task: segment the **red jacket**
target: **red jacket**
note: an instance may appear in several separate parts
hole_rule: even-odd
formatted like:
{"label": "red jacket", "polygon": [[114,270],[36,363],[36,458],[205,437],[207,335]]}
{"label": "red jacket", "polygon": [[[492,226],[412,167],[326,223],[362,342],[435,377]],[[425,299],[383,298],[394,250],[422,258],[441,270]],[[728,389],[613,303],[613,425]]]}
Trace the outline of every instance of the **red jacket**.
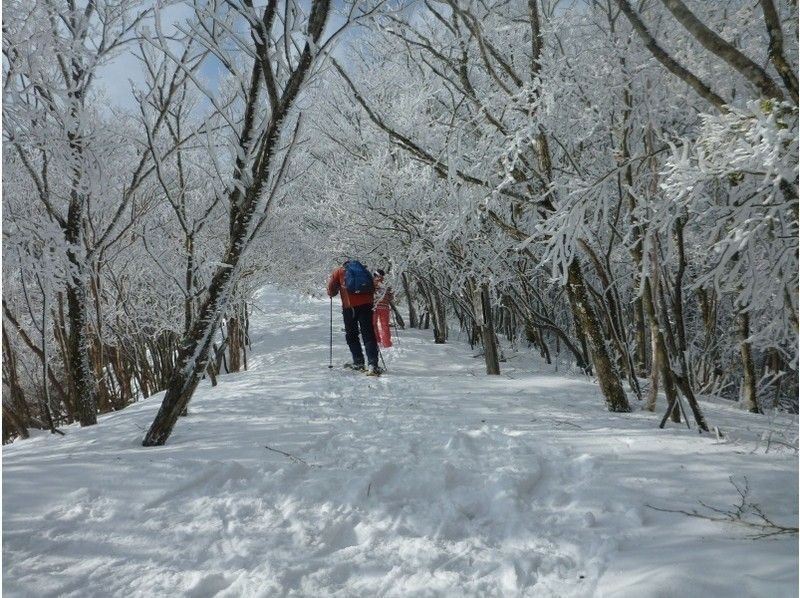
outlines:
{"label": "red jacket", "polygon": [[373,300],[373,292],[367,293],[352,294],[348,293],[345,284],[345,272],[344,267],[340,266],[333,270],[329,279],[327,286],[327,293],[329,297],[333,297],[341,291],[342,308],[344,309],[368,304],[372,306]]}

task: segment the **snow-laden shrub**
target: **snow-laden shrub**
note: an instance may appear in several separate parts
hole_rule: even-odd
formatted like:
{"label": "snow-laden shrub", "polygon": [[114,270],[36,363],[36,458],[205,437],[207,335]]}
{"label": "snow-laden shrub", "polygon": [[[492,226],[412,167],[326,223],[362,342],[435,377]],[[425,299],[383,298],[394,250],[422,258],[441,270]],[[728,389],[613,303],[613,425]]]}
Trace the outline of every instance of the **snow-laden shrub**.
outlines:
{"label": "snow-laden shrub", "polygon": [[796,328],[798,272],[798,216],[797,191],[798,169],[798,111],[789,104],[755,100],[743,108],[731,107],[726,114],[702,115],[702,124],[695,139],[674,146],[664,168],[661,186],[668,201],[656,214],[655,222],[663,232],[669,231],[675,218],[681,215],[688,217],[689,226],[702,228],[710,248],[700,274],[692,283],[695,288],[712,286],[720,293],[731,293],[738,309],[749,312],[752,317],[765,316],[752,330],[754,345],[766,347],[779,341],[784,350],[794,351],[796,347]]}

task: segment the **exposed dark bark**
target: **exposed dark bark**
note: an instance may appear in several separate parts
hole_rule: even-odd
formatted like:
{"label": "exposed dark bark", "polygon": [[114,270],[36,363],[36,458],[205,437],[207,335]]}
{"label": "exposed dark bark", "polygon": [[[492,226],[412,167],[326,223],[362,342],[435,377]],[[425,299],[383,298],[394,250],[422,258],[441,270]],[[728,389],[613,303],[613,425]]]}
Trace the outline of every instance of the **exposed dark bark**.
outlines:
{"label": "exposed dark bark", "polygon": [[[651,357],[649,379],[649,386],[647,398],[645,402],[645,409],[652,412],[656,410],[659,385],[659,379],[661,372],[661,366],[660,361],[664,352],[659,350],[659,345],[660,333],[657,322],[650,314],[652,310],[647,308],[646,312],[648,316],[650,335]],[[645,281],[647,288],[645,289],[647,301],[643,301],[643,305],[651,302],[649,287],[649,282]]]}
{"label": "exposed dark bark", "polygon": [[414,328],[418,328],[419,326],[418,317],[411,292],[410,285],[406,273],[401,273],[401,279],[403,290],[408,308],[409,314],[409,327]]}
{"label": "exposed dark bark", "polygon": [[659,373],[667,401],[667,408],[674,421],[680,421],[680,412],[674,408],[677,397],[675,383],[670,363],[668,351],[662,330],[659,324],[656,306],[656,299],[653,292],[653,283],[649,277],[644,282],[643,300],[646,314],[650,323],[651,338],[653,339],[653,357],[650,393],[646,405],[647,409],[653,411],[656,406],[658,384],[657,382]]}
{"label": "exposed dark bark", "polygon": [[228,265],[218,267],[209,287],[209,291],[189,332],[182,340],[179,350],[176,368],[167,386],[163,402],[155,419],[143,441],[144,446],[163,445],[169,437],[178,418],[185,409],[208,364],[210,346],[213,340],[213,334],[222,316],[224,309],[233,268],[238,261],[241,252],[235,246],[228,248],[224,263]]}
{"label": "exposed dark bark", "polygon": [[228,352],[229,356],[228,373],[240,372],[242,365],[242,353],[243,341],[241,328],[239,318],[235,315],[228,318],[227,323]]}
{"label": "exposed dark bark", "polygon": [[68,344],[70,365],[69,370],[72,377],[76,395],[76,412],[81,426],[94,425],[97,421],[97,390],[96,383],[90,363],[88,350],[89,342],[87,331],[87,321],[86,286],[81,274],[82,269],[77,260],[71,259],[72,264],[78,271],[69,281],[67,291],[69,330]]}
{"label": "exposed dark bark", "polygon": [[400,312],[394,302],[390,302],[390,306],[395,318],[396,327],[400,329],[405,329],[405,323],[403,318]]}
{"label": "exposed dark bark", "polygon": [[568,279],[567,283],[570,287],[573,300],[573,311],[579,321],[588,341],[595,371],[609,411],[616,412],[630,412],[630,406],[608,353],[599,322],[589,302],[588,294],[579,262],[575,257],[568,267]]}
{"label": "exposed dark bark", "polygon": [[480,311],[478,319],[478,325],[480,326],[484,350],[487,375],[500,375],[499,356],[499,352],[494,329],[494,325],[490,299],[488,285],[484,284],[478,289],[476,289],[476,308],[480,307]]}
{"label": "exposed dark bark", "polygon": [[795,106],[798,102],[798,82],[795,70],[789,63],[784,53],[783,34],[779,16],[772,0],[760,0],[770,41],[768,53],[773,65],[779,74]]}
{"label": "exposed dark bark", "polygon": [[593,265],[603,287],[603,292],[599,299],[605,310],[609,334],[614,346],[617,350],[619,361],[624,369],[631,389],[641,401],[641,390],[639,386],[633,357],[628,349],[621,309],[614,293],[615,284],[613,284],[608,272],[591,246],[585,240],[580,240],[579,243],[589,257],[590,261]]}
{"label": "exposed dark bark", "polygon": [[433,313],[435,314],[434,323],[434,342],[438,344],[442,344],[446,343],[448,336],[448,330],[446,308],[440,292],[435,287],[431,293],[433,304]]}
{"label": "exposed dark bark", "polygon": [[681,65],[664,50],[650,33],[638,14],[631,6],[628,0],[614,0],[626,16],[637,33],[653,56],[673,74],[678,77],[693,89],[697,93],[723,112],[727,103],[722,97],[713,92],[711,88],[690,71]]}
{"label": "exposed dark bark", "polygon": [[8,405],[3,402],[4,420],[8,411],[11,424],[16,433],[23,438],[27,438],[30,413],[25,397],[24,392],[19,383],[15,354],[12,349],[5,327],[4,326],[2,332],[3,354],[3,372],[4,384],[8,385],[9,397]]}
{"label": "exposed dark bark", "polygon": [[647,374],[647,337],[645,323],[644,310],[642,298],[637,296],[633,301],[633,305],[635,348],[635,363],[636,375],[641,377]]}
{"label": "exposed dark bark", "polygon": [[780,89],[763,69],[699,20],[681,0],[662,0],[663,3],[692,36],[704,47],[729,64],[740,73],[752,84],[757,88],[764,97],[782,100],[784,95]]}
{"label": "exposed dark bark", "polygon": [[4,443],[12,439],[15,434],[23,438],[28,438],[29,434],[28,429],[19,416],[4,403],[2,405],[2,434]]}
{"label": "exposed dark bark", "polygon": [[[3,314],[6,319],[14,328],[26,346],[38,357],[42,364],[43,369],[47,371],[47,376],[50,383],[56,391],[63,402],[68,413],[68,419],[72,420],[72,412],[70,400],[65,389],[63,387],[55,373],[48,357],[43,350],[34,343],[11,312],[4,300],[3,305]],[[56,338],[58,338],[58,327],[55,327]],[[5,335],[6,331],[4,326],[3,332]]]}
{"label": "exposed dark bark", "polygon": [[749,314],[743,310],[737,314],[737,320],[743,376],[741,388],[741,405],[751,413],[761,413],[757,399],[756,386],[755,367],[752,352],[752,346],[748,339],[750,335],[750,319]]}
{"label": "exposed dark bark", "polygon": [[[577,301],[573,287],[567,284],[567,295],[569,300],[570,308],[575,334],[578,338],[580,345],[580,356],[576,364],[588,375],[593,375],[592,357],[590,353],[582,320],[579,316],[576,307]],[[565,343],[568,347],[570,343]]]}
{"label": "exposed dark bark", "polygon": [[704,431],[709,431],[705,418],[692,388],[691,373],[687,360],[688,345],[686,337],[683,298],[683,280],[687,266],[683,231],[686,223],[685,217],[676,219],[674,234],[678,257],[678,268],[675,276],[673,306],[673,313],[677,331],[676,337],[677,341],[677,358],[680,368],[680,372],[676,377],[676,382],[686,398],[698,426]]}
{"label": "exposed dark bark", "polygon": [[428,316],[433,327],[434,341],[437,344],[445,344],[447,336],[447,326],[443,309],[439,295],[434,283],[418,278],[417,287],[420,291],[424,300],[426,308],[426,316]]}

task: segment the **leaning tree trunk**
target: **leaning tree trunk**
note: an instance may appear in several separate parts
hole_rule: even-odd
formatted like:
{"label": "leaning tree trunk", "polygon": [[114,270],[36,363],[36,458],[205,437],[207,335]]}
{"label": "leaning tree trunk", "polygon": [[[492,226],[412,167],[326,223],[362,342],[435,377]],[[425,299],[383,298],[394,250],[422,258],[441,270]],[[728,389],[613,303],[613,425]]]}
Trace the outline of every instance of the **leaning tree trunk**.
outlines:
{"label": "leaning tree trunk", "polygon": [[[234,184],[228,198],[231,212],[229,231],[229,243],[224,256],[208,287],[207,295],[190,330],[181,341],[177,360],[160,409],[143,442],[144,446],[164,445],[180,415],[184,411],[208,364],[210,349],[216,329],[229,303],[240,259],[252,240],[251,222],[270,178],[274,153],[288,115],[313,65],[330,9],[329,0],[313,0],[307,20],[306,42],[280,93],[276,86],[266,42],[270,34],[275,16],[275,2],[269,3],[261,21],[251,23],[256,54],[259,59],[254,61],[246,94],[241,132],[237,144],[237,157],[234,168]],[[264,100],[265,89],[272,110],[266,129],[261,133],[255,123],[256,114]],[[248,162],[241,156],[252,156]]]}
{"label": "leaning tree trunk", "polygon": [[771,61],[779,74],[795,105],[798,103],[798,81],[795,71],[784,55],[783,38],[783,34],[779,15],[772,0],[760,0],[765,22],[770,40],[768,53]]}
{"label": "leaning tree trunk", "polygon": [[646,406],[647,410],[654,411],[656,406],[659,374],[662,382],[667,401],[667,409],[674,423],[680,422],[680,411],[675,407],[678,399],[674,378],[672,372],[669,355],[663,333],[658,323],[653,286],[650,278],[644,278],[643,303],[649,322],[652,342],[651,387]]}
{"label": "leaning tree trunk", "polygon": [[734,68],[759,90],[763,97],[781,100],[785,97],[782,92],[764,69],[744,54],[737,48],[708,27],[694,14],[682,0],[662,0],[663,4],[668,8],[673,15],[684,27],[701,45]]}
{"label": "leaning tree trunk", "polygon": [[616,412],[631,412],[630,406],[617,374],[613,366],[607,350],[600,325],[590,303],[579,261],[575,257],[568,267],[568,284],[570,288],[569,296],[571,300],[573,312],[587,338],[595,371],[609,411]]}
{"label": "leaning tree trunk", "polygon": [[164,445],[180,415],[184,411],[208,364],[210,347],[229,296],[232,275],[240,256],[240,243],[236,242],[231,244],[222,266],[218,267],[209,287],[208,295],[190,329],[180,345],[176,367],[167,385],[163,402],[155,419],[143,441],[144,446]]}

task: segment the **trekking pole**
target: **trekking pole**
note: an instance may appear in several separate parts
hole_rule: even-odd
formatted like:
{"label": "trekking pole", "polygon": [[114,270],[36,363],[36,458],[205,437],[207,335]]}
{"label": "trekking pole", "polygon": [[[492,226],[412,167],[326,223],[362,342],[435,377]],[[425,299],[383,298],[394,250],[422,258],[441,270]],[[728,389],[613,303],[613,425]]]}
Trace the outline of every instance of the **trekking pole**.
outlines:
{"label": "trekking pole", "polygon": [[330,331],[329,354],[329,369],[333,369],[332,358],[333,333],[333,300],[330,296]]}
{"label": "trekking pole", "polygon": [[385,360],[384,359],[379,347],[378,348],[378,354],[381,361],[382,362],[384,371],[388,371]]}

